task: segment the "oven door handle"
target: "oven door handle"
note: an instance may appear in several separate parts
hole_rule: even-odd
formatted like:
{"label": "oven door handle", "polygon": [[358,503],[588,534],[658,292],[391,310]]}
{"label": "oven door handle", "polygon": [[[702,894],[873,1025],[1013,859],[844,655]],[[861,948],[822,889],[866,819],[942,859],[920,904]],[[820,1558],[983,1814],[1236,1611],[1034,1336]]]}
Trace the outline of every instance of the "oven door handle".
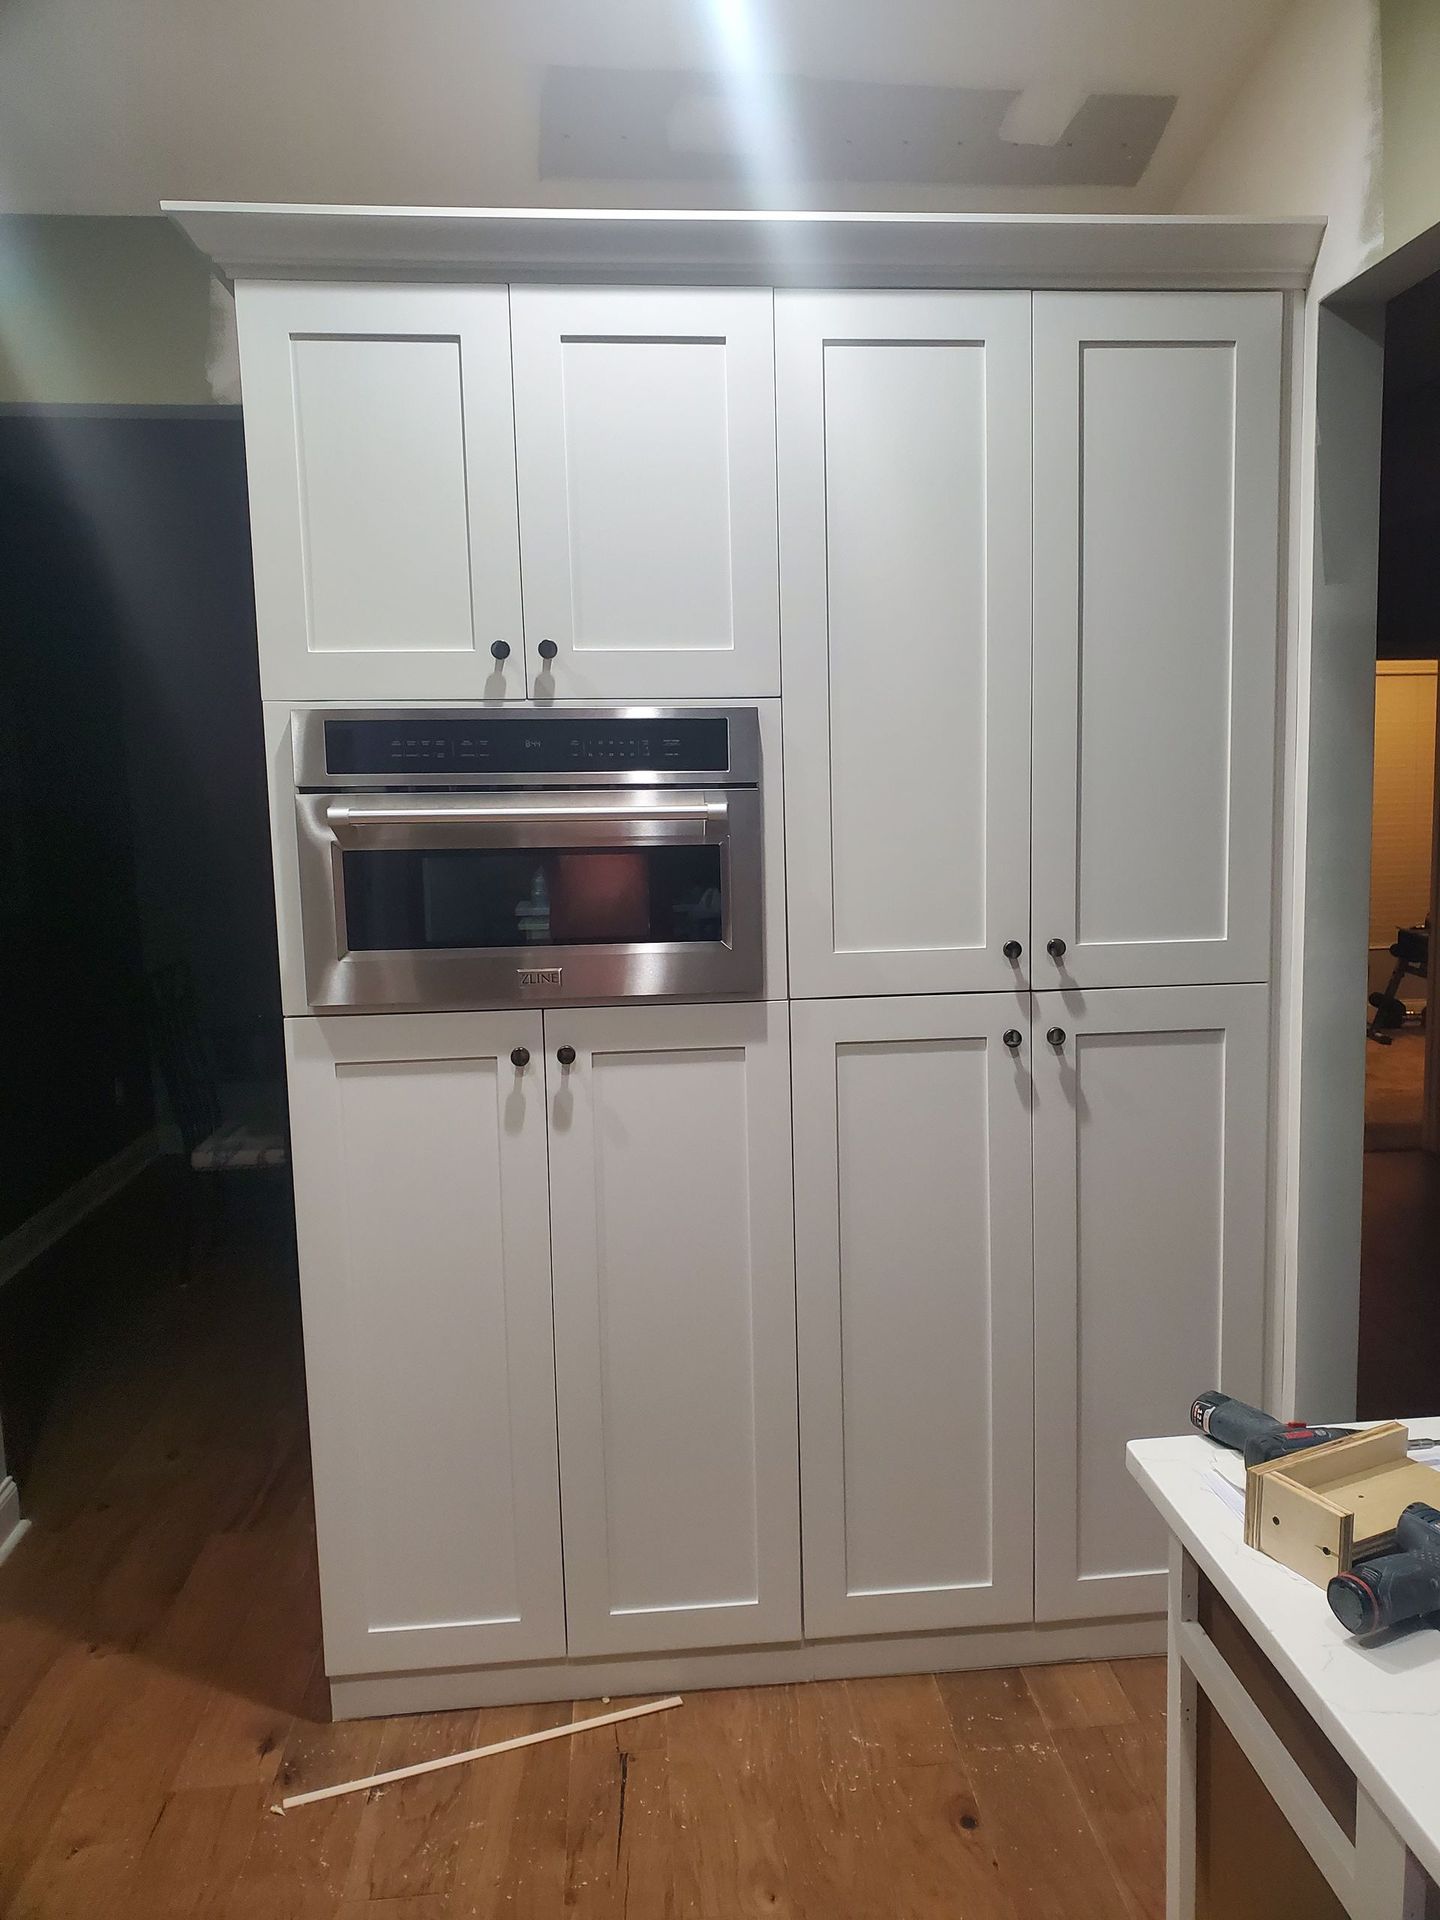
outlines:
{"label": "oven door handle", "polygon": [[476,847],[575,846],[609,847],[660,841],[675,844],[701,844],[723,838],[730,826],[724,793],[677,791],[661,794],[609,794],[595,797],[515,798],[499,795],[396,795],[328,800],[324,807],[324,825],[341,847],[409,847],[432,845]]}

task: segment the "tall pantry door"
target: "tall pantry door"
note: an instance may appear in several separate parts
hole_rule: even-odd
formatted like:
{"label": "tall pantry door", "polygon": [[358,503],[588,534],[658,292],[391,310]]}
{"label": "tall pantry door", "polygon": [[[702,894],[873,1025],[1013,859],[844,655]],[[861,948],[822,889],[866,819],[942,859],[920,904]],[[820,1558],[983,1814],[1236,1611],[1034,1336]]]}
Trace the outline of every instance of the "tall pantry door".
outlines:
{"label": "tall pantry door", "polygon": [[285,1021],[297,1216],[327,1672],[342,1675],[562,1658],[565,1645],[552,1340],[541,1015],[537,1012],[301,1018]]}
{"label": "tall pantry door", "polygon": [[1261,1395],[1267,1243],[1267,987],[1234,985],[1038,994],[1034,996],[1035,1492],[1037,1619],[1050,1621],[1157,1611],[1164,1606],[1166,1545],[1163,1527],[1125,1469],[1126,1442],[1184,1430],[1194,1395],[1213,1386],[1252,1403]]}
{"label": "tall pantry door", "polygon": [[897,996],[798,1002],[792,1005],[797,1259],[806,1636],[889,1633],[1023,1622],[1032,1619],[1032,1442],[1031,1074],[1029,1019],[1006,995]]}
{"label": "tall pantry door", "polygon": [[778,432],[786,749],[787,872],[792,994],[801,997],[1023,988],[1029,963],[1030,499],[1030,296],[1025,293],[777,293],[776,300]]}
{"label": "tall pantry door", "polygon": [[573,1655],[614,1654],[792,1640],[800,1634],[793,1242],[788,1023],[784,1003],[751,1005],[657,1006],[546,1012],[555,1308],[569,1652]]}
{"label": "tall pantry door", "polygon": [[1265,979],[1269,974],[1279,611],[1282,296],[1274,293],[1043,293],[1034,296],[1035,446],[1034,596],[1033,981],[1037,988],[1169,985]]}

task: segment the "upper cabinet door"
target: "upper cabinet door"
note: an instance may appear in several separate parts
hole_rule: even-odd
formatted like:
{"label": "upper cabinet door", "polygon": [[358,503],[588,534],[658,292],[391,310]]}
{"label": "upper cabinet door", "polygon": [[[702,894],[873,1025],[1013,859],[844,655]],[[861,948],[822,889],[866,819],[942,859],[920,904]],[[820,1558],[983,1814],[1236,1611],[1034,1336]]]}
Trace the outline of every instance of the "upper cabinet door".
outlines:
{"label": "upper cabinet door", "polygon": [[1194,1395],[1214,1386],[1253,1404],[1262,1396],[1267,1184],[1267,987],[1234,986],[1051,993],[1034,996],[1035,1494],[1037,1620],[1052,1621],[1153,1612],[1165,1605],[1165,1529],[1127,1473],[1124,1454],[1128,1440],[1183,1431]]}
{"label": "upper cabinet door", "polygon": [[237,291],[262,690],[266,699],[522,699],[526,693],[520,597],[507,289],[245,283]]}
{"label": "upper cabinet door", "polygon": [[891,293],[781,293],[776,299],[788,884],[792,992],[798,997],[998,989],[1023,986],[1029,962],[1030,482],[1030,296],[1022,292],[971,294]]}
{"label": "upper cabinet door", "polygon": [[774,434],[773,309],[769,290],[556,289],[512,289],[516,428],[526,619],[533,693],[540,698],[682,699],[709,696],[749,698],[779,693]]}
{"label": "upper cabinet door", "polygon": [[1005,995],[895,996],[798,1002],[793,1007],[794,1119],[805,1624],[807,1637],[907,1632],[1028,1621],[1032,1616],[1030,1021]]}
{"label": "upper cabinet door", "polygon": [[[549,1258],[542,1022],[538,1011],[494,1014],[382,1015],[286,1021],[296,1203],[327,1672],[342,1675],[562,1658],[565,1648]],[[516,1049],[528,1049],[533,1064],[515,1065]]]}
{"label": "upper cabinet door", "polygon": [[794,1298],[788,1030],[784,1003],[547,1012],[557,1369],[569,1652],[575,1656],[797,1640],[800,1633]]}
{"label": "upper cabinet door", "polygon": [[1138,292],[1035,295],[1035,431],[1033,980],[1037,986],[1136,986],[1256,980],[1269,975],[1272,823],[1276,736],[1282,298],[1279,294]]}

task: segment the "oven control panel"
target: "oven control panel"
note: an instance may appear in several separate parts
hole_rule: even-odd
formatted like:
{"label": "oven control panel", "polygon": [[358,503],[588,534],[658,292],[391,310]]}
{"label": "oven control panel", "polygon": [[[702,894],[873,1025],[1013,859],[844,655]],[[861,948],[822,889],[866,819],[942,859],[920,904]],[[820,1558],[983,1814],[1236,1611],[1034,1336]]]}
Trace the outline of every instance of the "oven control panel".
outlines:
{"label": "oven control panel", "polygon": [[652,778],[660,784],[755,784],[758,780],[758,718],[754,709],[617,708],[564,710],[312,709],[293,715],[297,787],[429,786],[626,785]]}

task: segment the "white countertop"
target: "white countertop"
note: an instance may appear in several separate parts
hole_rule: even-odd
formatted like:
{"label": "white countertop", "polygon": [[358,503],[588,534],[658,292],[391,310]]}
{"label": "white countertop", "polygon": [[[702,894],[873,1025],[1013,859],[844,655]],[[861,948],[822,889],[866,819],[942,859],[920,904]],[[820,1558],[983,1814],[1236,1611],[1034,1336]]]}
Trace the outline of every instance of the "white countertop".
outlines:
{"label": "white countertop", "polygon": [[[1243,1543],[1241,1520],[1211,1488],[1209,1473],[1224,1451],[1197,1433],[1181,1437],[1135,1441],[1127,1449],[1128,1469],[1294,1691],[1431,1877],[1440,1884],[1440,1631],[1422,1627],[1363,1643],[1347,1633],[1331,1613],[1323,1591]],[[1435,1432],[1440,1420],[1409,1422],[1412,1433]]]}

